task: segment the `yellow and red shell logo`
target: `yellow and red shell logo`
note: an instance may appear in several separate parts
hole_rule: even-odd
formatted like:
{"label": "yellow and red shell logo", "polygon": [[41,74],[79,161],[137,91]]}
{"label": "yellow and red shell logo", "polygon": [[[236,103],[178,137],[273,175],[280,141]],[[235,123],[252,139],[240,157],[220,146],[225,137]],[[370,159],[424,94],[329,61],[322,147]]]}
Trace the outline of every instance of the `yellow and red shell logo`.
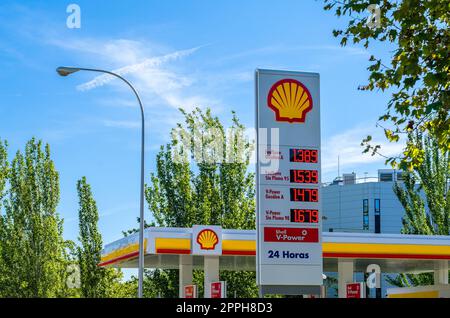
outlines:
{"label": "yellow and red shell logo", "polygon": [[200,231],[197,236],[197,242],[202,250],[214,250],[219,241],[219,239],[217,235],[213,230],[209,229],[205,229],[201,231]]}
{"label": "yellow and red shell logo", "polygon": [[308,89],[299,81],[292,79],[284,79],[275,83],[270,89],[267,100],[268,105],[275,113],[276,117],[276,121],[293,123],[298,122],[304,123],[306,115],[313,107],[312,97]]}

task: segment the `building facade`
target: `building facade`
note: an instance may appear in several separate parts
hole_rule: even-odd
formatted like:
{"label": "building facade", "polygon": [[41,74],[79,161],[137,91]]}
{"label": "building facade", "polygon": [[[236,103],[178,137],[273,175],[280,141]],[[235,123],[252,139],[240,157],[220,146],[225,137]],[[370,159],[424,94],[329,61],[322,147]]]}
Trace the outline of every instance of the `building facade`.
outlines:
{"label": "building facade", "polygon": [[323,231],[334,232],[353,232],[384,233],[399,234],[402,227],[402,218],[404,215],[404,210],[396,196],[393,190],[394,182],[402,182],[402,172],[397,170],[387,169],[378,170],[378,178],[373,178],[357,179],[355,174],[344,174],[342,179],[338,179],[322,188],[323,209]]}
{"label": "building facade", "polygon": [[[402,172],[398,170],[388,169],[379,169],[377,178],[367,178],[358,179],[355,173],[346,174],[329,184],[324,185],[322,189],[323,232],[351,232],[374,233],[397,234],[401,233],[404,210],[393,190],[394,182],[402,182]],[[392,287],[386,282],[387,277],[393,275],[382,273],[381,288],[369,290],[366,290],[368,297],[385,297],[387,288]],[[364,281],[368,277],[361,273],[354,273],[354,281]],[[333,297],[337,296],[337,291],[330,289],[328,292],[328,297]],[[335,276],[334,272],[327,275]]]}

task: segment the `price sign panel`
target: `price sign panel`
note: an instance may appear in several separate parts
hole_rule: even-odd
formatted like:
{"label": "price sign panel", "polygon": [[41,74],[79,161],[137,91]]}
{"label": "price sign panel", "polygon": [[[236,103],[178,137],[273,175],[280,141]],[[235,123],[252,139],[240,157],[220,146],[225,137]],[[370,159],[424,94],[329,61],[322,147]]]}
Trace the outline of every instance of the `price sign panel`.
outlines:
{"label": "price sign panel", "polygon": [[184,287],[184,298],[197,298],[197,285],[187,285],[185,286]]}
{"label": "price sign panel", "polygon": [[256,106],[257,152],[257,279],[262,293],[306,294],[318,292],[323,282],[322,246],[321,241],[321,168],[319,74],[315,73],[263,70],[256,70]]}
{"label": "price sign panel", "polygon": [[226,298],[226,282],[224,281],[221,281],[217,282],[212,282],[210,285],[210,290],[211,298]]}
{"label": "price sign panel", "polygon": [[365,298],[365,284],[362,282],[358,283],[347,283],[346,286],[346,298]]}

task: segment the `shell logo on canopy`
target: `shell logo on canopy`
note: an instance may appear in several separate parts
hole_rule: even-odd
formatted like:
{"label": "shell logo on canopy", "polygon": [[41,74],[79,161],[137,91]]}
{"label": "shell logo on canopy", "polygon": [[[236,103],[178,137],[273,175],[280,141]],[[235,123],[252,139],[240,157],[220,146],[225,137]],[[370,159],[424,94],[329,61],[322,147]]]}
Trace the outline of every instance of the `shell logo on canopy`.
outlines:
{"label": "shell logo on canopy", "polygon": [[207,229],[200,231],[197,237],[197,242],[200,246],[201,249],[206,250],[213,250],[219,241],[217,234],[212,230],[208,229]]}
{"label": "shell logo on canopy", "polygon": [[192,228],[192,255],[222,255],[222,227],[215,225],[194,225]]}
{"label": "shell logo on canopy", "polygon": [[308,89],[302,83],[297,80],[291,79],[282,79],[274,84],[270,90],[267,99],[268,106],[275,112],[276,121],[294,123],[294,122],[301,123],[305,122],[306,115],[313,107],[313,103],[311,95]]}

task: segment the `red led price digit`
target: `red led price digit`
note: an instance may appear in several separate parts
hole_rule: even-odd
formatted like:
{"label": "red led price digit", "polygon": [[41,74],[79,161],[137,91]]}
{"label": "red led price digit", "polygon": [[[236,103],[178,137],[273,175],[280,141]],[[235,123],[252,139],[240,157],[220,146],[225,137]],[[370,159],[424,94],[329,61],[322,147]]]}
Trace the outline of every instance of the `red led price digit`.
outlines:
{"label": "red led price digit", "polygon": [[318,210],[311,210],[311,222],[314,223],[318,223],[319,219],[318,214]]}
{"label": "red led price digit", "polygon": [[312,170],[311,173],[313,182],[312,180],[312,183],[318,183],[318,171],[316,170]]}
{"label": "red led price digit", "polygon": [[304,213],[301,213],[305,211],[301,210],[296,210],[296,222],[302,223],[305,222],[305,217]]}
{"label": "red led price digit", "polygon": [[306,177],[305,175],[305,182],[307,183],[311,183],[311,171],[307,170],[305,172]]}
{"label": "red led price digit", "polygon": [[316,170],[290,170],[290,182],[297,183],[318,183],[318,171]]}
{"label": "red led price digit", "polygon": [[318,152],[317,150],[303,149],[290,149],[290,161],[293,162],[315,163],[319,162],[318,161]]}
{"label": "red led price digit", "polygon": [[291,222],[296,223],[318,223],[319,221],[319,214],[318,210],[304,209],[292,209],[290,210],[291,214]]}
{"label": "red led price digit", "polygon": [[310,150],[303,150],[304,152],[304,162],[308,163],[311,162]]}
{"label": "red led price digit", "polygon": [[318,190],[316,189],[311,189],[310,192],[311,201],[313,202],[317,202],[318,200]]}
{"label": "red led price digit", "polygon": [[311,153],[311,162],[316,163],[318,162],[317,150],[312,150]]}

